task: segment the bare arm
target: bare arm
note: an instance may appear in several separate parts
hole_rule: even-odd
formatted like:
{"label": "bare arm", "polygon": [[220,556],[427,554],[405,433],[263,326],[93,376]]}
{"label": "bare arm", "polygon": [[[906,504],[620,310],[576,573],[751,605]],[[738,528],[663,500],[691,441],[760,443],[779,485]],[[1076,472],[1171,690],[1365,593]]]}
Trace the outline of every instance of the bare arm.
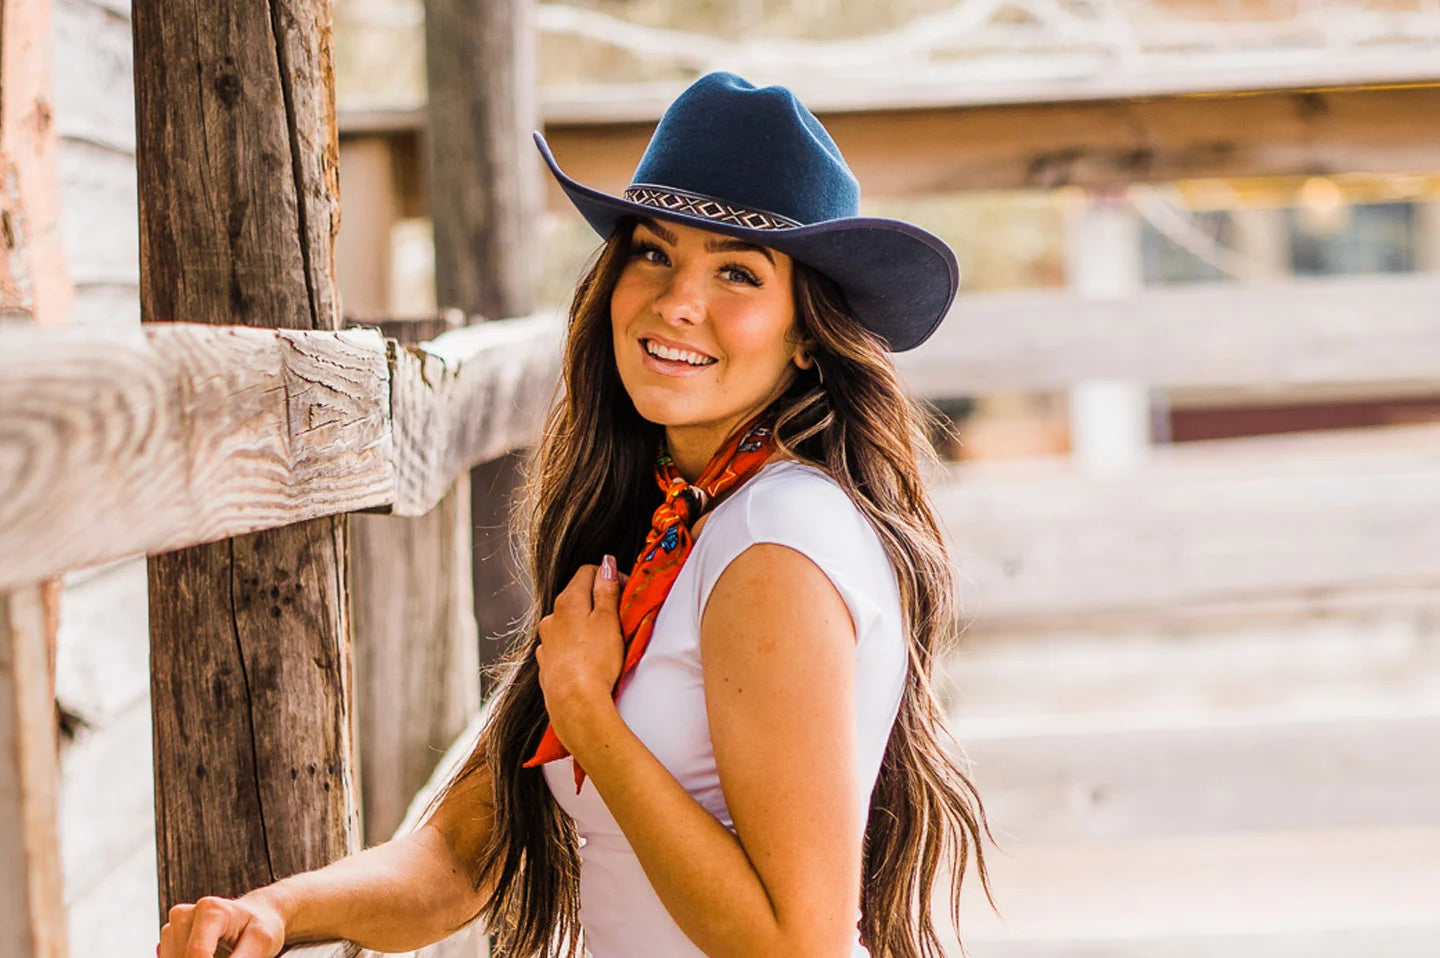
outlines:
{"label": "bare arm", "polygon": [[489,885],[475,891],[474,866],[493,826],[491,780],[488,768],[483,767],[462,784],[454,787],[419,830],[350,855],[318,870],[297,874],[250,894],[270,897],[286,918],[286,943],[345,939],[376,951],[395,952],[414,950],[449,936],[474,916],[488,895]]}
{"label": "bare arm", "polygon": [[855,799],[854,630],[846,605],[823,572],[807,557],[782,545],[755,544],[731,562],[715,585],[701,623],[705,692],[717,768],[737,832],[733,834],[698,803],[632,732],[608,701],[592,701],[587,722],[576,722],[572,748],[631,844],[658,897],[687,936],[711,956],[848,956],[860,894],[862,810]]}
{"label": "bare arm", "polygon": [[475,890],[474,867],[493,827],[493,794],[489,770],[483,767],[463,783],[452,789],[419,830],[345,857],[319,869],[294,875],[254,890],[236,900],[208,896],[193,904],[176,904],[162,930],[158,958],[190,958],[213,955],[222,941],[233,948],[233,958],[270,958],[288,943],[345,940],[382,952],[407,952],[446,938],[476,915],[491,890],[489,884]]}

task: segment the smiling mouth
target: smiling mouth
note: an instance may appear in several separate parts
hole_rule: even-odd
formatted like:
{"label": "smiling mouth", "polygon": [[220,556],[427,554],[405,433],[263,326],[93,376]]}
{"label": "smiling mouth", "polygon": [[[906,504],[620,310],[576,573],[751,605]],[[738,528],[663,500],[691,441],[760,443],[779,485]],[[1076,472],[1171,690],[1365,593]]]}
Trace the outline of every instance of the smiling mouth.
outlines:
{"label": "smiling mouth", "polygon": [[[683,350],[674,350],[656,343],[648,339],[640,339],[640,344],[643,352],[649,357],[657,362],[692,368],[703,368],[714,364],[718,361],[712,357],[705,357],[698,352]],[[670,355],[663,355],[656,350],[662,350]],[[706,360],[699,362],[693,360],[702,357]]]}

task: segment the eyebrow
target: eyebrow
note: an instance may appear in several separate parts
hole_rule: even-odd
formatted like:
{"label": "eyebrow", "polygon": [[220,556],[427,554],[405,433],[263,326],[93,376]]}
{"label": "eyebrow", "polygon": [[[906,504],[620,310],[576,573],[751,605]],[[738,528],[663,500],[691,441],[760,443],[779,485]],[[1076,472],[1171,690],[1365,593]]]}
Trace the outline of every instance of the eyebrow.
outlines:
{"label": "eyebrow", "polygon": [[[775,261],[769,249],[763,246],[730,237],[720,236],[711,236],[706,240],[705,249],[710,252],[739,251],[751,251],[761,253],[774,267]],[[640,217],[636,221],[672,245],[677,243],[677,235],[650,217]]]}

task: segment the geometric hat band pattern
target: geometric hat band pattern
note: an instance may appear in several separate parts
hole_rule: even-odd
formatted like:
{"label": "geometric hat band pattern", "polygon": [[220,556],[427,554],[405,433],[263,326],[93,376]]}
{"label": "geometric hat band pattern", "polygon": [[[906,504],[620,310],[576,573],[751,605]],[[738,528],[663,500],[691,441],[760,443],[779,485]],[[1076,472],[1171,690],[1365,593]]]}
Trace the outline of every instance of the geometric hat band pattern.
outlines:
{"label": "geometric hat band pattern", "polygon": [[637,184],[625,189],[623,199],[675,213],[687,214],[749,228],[767,230],[784,230],[804,226],[800,222],[773,212],[745,209],[715,198],[670,187],[651,184]]}

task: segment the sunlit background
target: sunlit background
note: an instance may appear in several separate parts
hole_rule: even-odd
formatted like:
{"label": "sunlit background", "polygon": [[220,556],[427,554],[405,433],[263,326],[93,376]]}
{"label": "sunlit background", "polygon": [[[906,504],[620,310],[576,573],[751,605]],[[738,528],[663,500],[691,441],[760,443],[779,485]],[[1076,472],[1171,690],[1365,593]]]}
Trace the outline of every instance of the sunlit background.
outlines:
{"label": "sunlit background", "polygon": [[[1440,78],[1440,0],[895,0],[571,0],[535,6],[541,117],[562,167],[609,193],[623,189],[660,111],[692,79],[713,68],[792,86],[830,128],[861,178],[864,214],[905,219],[943,236],[960,258],[964,289],[941,333],[898,363],[929,412],[947,471],[932,481],[960,566],[968,629],[938,678],[1000,847],[987,847],[999,916],[970,875],[960,933],[974,958],[1432,958],[1440,953],[1440,384],[1432,376],[1440,346],[1440,98],[1404,98]],[[147,821],[150,783],[144,561],[70,575],[61,629],[59,696],[77,725],[65,775],[112,777],[116,792],[67,797],[65,828],[73,948],[115,938],[153,946],[154,836],[121,829],[94,840],[99,805],[138,810],[125,821]],[[418,0],[336,0],[334,27],[343,214],[337,261],[345,312],[355,317],[422,315],[437,310],[426,173],[424,4]],[[66,239],[77,267],[77,323],[138,323],[133,128],[93,105],[93,90],[130,82],[128,4],[121,0],[59,0],[55,9]],[[546,223],[534,270],[538,303],[561,310],[598,240],[546,177]]]}

